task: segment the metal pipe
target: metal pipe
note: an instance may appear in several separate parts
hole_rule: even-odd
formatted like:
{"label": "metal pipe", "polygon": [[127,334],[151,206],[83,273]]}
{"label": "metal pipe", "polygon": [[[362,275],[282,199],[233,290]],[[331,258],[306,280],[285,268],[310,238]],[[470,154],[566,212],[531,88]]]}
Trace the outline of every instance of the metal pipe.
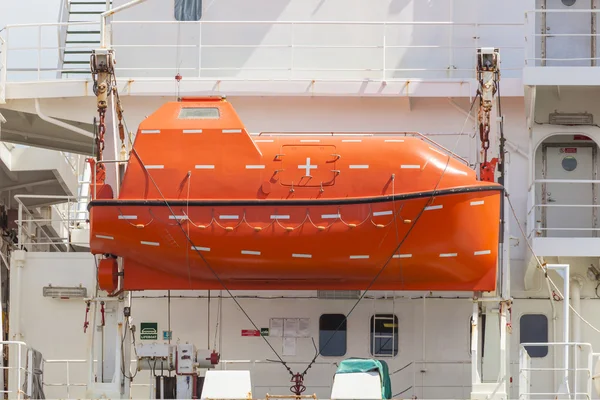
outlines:
{"label": "metal pipe", "polygon": [[563,378],[566,391],[570,394],[569,383],[569,346],[570,308],[570,264],[547,264],[546,266],[548,270],[556,270],[563,279],[563,342],[565,343],[564,348],[564,374]]}
{"label": "metal pipe", "polygon": [[126,9],[130,8],[147,0],[134,0],[115,8],[108,10],[101,14],[101,48],[106,48],[106,18]]}
{"label": "metal pipe", "polygon": [[[583,279],[578,276],[573,276],[570,281],[573,313],[579,313],[581,316],[581,291],[583,284]],[[572,342],[577,343],[581,342],[581,320],[574,315],[571,321],[571,337]],[[578,358],[580,347],[574,344],[573,353],[573,390],[576,394],[578,387],[578,371],[574,369],[578,368]]]}
{"label": "metal pipe", "polygon": [[70,125],[61,121],[48,116],[42,113],[39,102],[38,98],[34,98],[35,109],[37,114],[41,119],[45,121],[63,128],[80,134],[93,139],[93,134],[80,128]]}
{"label": "metal pipe", "polygon": [[471,326],[471,379],[473,385],[481,383],[481,381],[478,369],[478,332],[479,328],[478,324],[479,316],[479,308],[478,301],[476,298],[473,302],[473,306]]}

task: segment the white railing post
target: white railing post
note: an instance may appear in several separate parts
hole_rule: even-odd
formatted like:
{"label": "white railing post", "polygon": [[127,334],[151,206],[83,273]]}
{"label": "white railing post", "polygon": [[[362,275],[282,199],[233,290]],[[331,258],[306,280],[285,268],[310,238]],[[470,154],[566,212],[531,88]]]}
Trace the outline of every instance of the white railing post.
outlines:
{"label": "white railing post", "polygon": [[382,69],[382,80],[386,82],[386,53],[387,49],[386,44],[386,28],[387,28],[385,23],[383,23],[383,35],[382,62],[383,62]]}
{"label": "white railing post", "polygon": [[0,104],[6,104],[6,90],[7,72],[8,46],[7,42],[8,38],[8,28],[7,31],[7,38],[6,42],[1,36],[0,39],[0,49],[1,55],[0,64]]}

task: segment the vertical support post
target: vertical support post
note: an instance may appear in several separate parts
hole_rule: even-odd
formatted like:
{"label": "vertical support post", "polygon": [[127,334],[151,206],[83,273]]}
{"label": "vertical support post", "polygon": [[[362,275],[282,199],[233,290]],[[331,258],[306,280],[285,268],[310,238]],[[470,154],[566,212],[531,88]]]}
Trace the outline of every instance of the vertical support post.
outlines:
{"label": "vertical support post", "polygon": [[18,214],[18,243],[19,249],[23,249],[24,247],[23,242],[24,244],[23,231],[23,205],[20,201],[19,203]]}
{"label": "vertical support post", "polygon": [[387,46],[386,39],[387,27],[385,23],[383,23],[383,38],[382,61],[383,65],[382,66],[382,81],[386,81],[386,58]]}
{"label": "vertical support post", "polygon": [[592,161],[593,169],[592,173],[593,173],[592,177],[593,181],[592,186],[592,228],[594,229],[592,232],[592,237],[597,237],[599,232],[595,230],[597,227],[597,207],[596,207],[598,199],[596,193],[597,195],[597,185],[595,182],[597,179],[598,166],[597,165],[597,145],[592,148]]}
{"label": "vertical support post", "polygon": [[0,37],[1,66],[0,73],[0,104],[6,104],[6,90],[7,74],[8,44],[7,46],[9,28],[7,28],[7,37],[6,41]]}
{"label": "vertical support post", "polygon": [[471,374],[472,386],[481,383],[481,379],[478,368],[479,363],[478,358],[478,351],[479,345],[478,341],[479,337],[478,333],[479,329],[479,304],[476,296],[473,300],[473,307],[471,323]]}
{"label": "vertical support post", "polygon": [[590,0],[591,18],[591,53],[590,51],[591,57],[591,66],[596,66],[596,45],[597,39],[596,35],[597,13],[593,11],[596,9],[595,0]]}
{"label": "vertical support post", "polygon": [[555,270],[563,279],[563,342],[565,343],[564,348],[564,371],[563,382],[564,388],[567,394],[570,393],[569,384],[569,344],[570,308],[570,264],[547,264],[546,267],[549,270]]}
{"label": "vertical support post", "polygon": [[38,55],[37,60],[38,58],[37,65],[37,79],[40,80],[41,78],[41,54],[42,42],[41,44],[42,38],[41,30],[42,26],[40,24],[38,27],[38,45],[37,52],[38,50]]}
{"label": "vertical support post", "polygon": [[34,369],[33,362],[33,350],[29,348],[26,348],[27,354],[27,378],[26,395],[30,398],[32,397],[33,391],[33,373]]}
{"label": "vertical support post", "polygon": [[290,45],[291,47],[290,51],[291,55],[290,74],[290,79],[294,79],[294,72],[293,74],[294,69],[295,55],[295,25],[293,21],[291,24],[291,41]]}
{"label": "vertical support post", "polygon": [[[544,11],[542,11],[541,16],[541,35],[542,33],[541,40],[541,65],[546,67],[547,41],[547,13]],[[547,0],[543,0],[541,8],[545,11],[547,8]]]}

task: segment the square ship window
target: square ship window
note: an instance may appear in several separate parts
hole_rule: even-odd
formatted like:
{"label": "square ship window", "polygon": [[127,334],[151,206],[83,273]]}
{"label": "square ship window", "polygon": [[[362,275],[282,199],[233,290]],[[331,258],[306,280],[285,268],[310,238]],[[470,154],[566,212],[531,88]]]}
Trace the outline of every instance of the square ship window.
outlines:
{"label": "square ship window", "polygon": [[[542,314],[527,314],[520,317],[520,343],[548,343],[548,320],[546,316]],[[548,353],[548,346],[524,346],[531,358],[540,358],[545,357]]]}
{"label": "square ship window", "polygon": [[322,314],[319,320],[319,348],[321,356],[345,356],[347,349],[347,321],[344,314]]}

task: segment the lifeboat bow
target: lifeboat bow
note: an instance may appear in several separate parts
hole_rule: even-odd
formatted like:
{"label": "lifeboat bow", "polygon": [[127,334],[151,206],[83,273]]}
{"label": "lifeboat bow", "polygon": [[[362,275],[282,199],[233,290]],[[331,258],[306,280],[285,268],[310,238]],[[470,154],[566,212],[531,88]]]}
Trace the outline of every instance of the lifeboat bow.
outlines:
{"label": "lifeboat bow", "polygon": [[109,255],[99,266],[99,280],[103,290],[115,291],[118,272],[116,256],[122,264],[122,290],[195,289],[267,290],[280,289],[364,289],[381,272],[372,290],[423,290],[490,291],[496,288],[500,211],[502,188],[498,183],[478,181],[474,172],[465,162],[423,136],[408,132],[389,134],[322,134],[266,133],[250,136],[230,103],[222,99],[198,98],[166,103],[140,124],[117,198],[109,187],[89,204],[91,227],[91,253]]}

